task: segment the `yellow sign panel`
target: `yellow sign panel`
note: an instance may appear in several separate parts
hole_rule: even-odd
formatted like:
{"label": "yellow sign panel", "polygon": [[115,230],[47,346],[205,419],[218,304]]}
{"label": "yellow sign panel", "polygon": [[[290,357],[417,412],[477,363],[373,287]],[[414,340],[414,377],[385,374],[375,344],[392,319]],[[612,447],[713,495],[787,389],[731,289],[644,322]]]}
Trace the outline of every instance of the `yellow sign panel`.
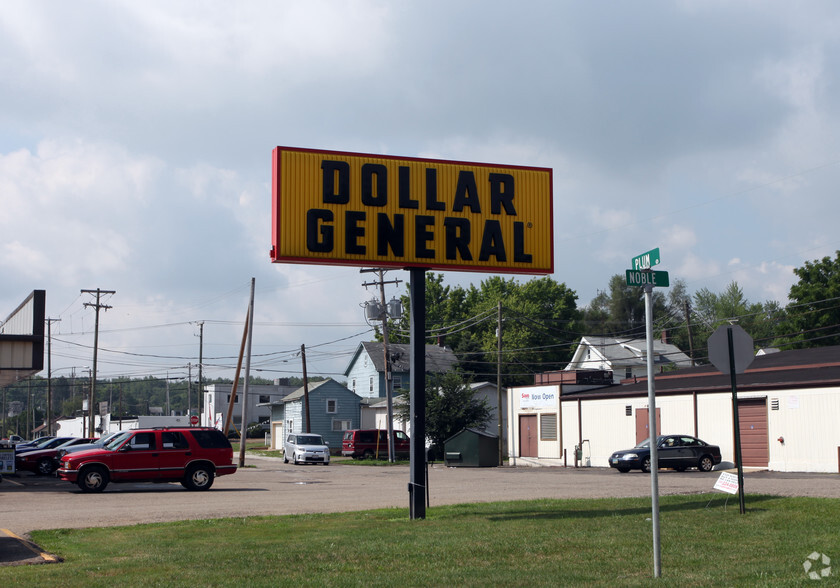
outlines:
{"label": "yellow sign panel", "polygon": [[277,147],[273,154],[272,262],[279,262],[454,270],[532,274],[553,273],[552,169],[386,156]]}

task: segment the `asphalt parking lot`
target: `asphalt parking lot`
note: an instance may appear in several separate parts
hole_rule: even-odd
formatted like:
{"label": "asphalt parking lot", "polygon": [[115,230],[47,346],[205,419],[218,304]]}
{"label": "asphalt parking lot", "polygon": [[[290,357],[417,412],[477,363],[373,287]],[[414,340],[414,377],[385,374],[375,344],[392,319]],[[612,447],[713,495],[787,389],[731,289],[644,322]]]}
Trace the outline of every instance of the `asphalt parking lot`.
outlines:
{"label": "asphalt parking lot", "polygon": [[[397,508],[408,509],[409,468],[405,466],[380,467],[332,464],[328,466],[283,464],[282,459],[249,457],[236,474],[218,478],[209,492],[189,492],[177,484],[111,484],[102,494],[84,494],[75,485],[50,477],[35,476],[26,472],[5,477],[0,486],[0,528],[22,538],[35,529],[72,528],[127,525],[180,520],[347,511],[380,508]],[[604,468],[516,467],[490,468],[448,468],[439,463],[429,466],[429,509],[445,504],[551,498],[641,497],[650,495],[650,477],[640,472],[621,473]],[[840,474],[745,472],[745,493],[840,498]],[[676,471],[662,470],[659,476],[659,495],[711,493],[721,472]]]}

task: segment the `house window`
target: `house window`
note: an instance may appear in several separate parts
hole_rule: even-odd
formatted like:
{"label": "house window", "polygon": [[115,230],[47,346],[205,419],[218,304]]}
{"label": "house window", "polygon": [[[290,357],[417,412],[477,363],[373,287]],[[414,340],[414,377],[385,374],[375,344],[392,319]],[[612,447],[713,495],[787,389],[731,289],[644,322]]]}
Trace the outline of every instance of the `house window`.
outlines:
{"label": "house window", "polygon": [[373,392],[374,388],[374,379],[371,375],[370,379],[369,388],[371,393]]}
{"label": "house window", "polygon": [[333,414],[337,412],[337,400],[333,399],[330,399],[326,400],[326,412],[329,414]]}
{"label": "house window", "polygon": [[545,441],[552,441],[557,440],[557,415],[552,413],[553,414],[540,414],[540,440]]}
{"label": "house window", "polygon": [[[229,404],[230,403],[231,395],[229,394],[228,393],[226,402]],[[234,404],[238,404],[238,394],[237,394],[234,400]]]}
{"label": "house window", "polygon": [[332,419],[332,431],[343,431],[352,429],[352,424],[350,420]]}
{"label": "house window", "polygon": [[393,376],[392,377],[392,390],[398,390],[402,388],[402,379],[401,375],[395,375]]}
{"label": "house window", "polygon": [[627,367],[626,369],[625,376],[626,379],[632,378],[633,376],[632,368],[631,367]]}
{"label": "house window", "polygon": [[356,389],[356,380],[355,377],[352,381],[352,386],[351,388],[355,393]]}
{"label": "house window", "polygon": [[267,403],[271,402],[271,400],[270,395],[259,395],[259,403]]}

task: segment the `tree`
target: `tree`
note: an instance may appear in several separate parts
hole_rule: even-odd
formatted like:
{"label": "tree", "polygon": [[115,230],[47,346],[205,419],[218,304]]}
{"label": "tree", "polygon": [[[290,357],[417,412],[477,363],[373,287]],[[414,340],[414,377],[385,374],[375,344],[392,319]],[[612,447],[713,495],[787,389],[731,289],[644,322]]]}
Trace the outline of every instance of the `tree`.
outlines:
{"label": "tree", "polygon": [[827,256],[819,260],[805,263],[803,267],[793,269],[800,280],[791,287],[788,298],[792,303],[788,306],[787,319],[785,325],[788,333],[792,334],[787,343],[790,347],[816,347],[840,344],[840,249],[833,259]]}
{"label": "tree", "polygon": [[[445,373],[430,375],[426,377],[425,414],[426,436],[430,440],[436,455],[442,455],[444,441],[465,428],[483,428],[490,416],[490,410],[485,401],[475,396],[471,388],[472,378],[457,371],[451,371]],[[410,421],[410,409],[409,402],[401,403],[400,418],[405,421]]]}
{"label": "tree", "polygon": [[[643,288],[627,285],[625,276],[617,274],[611,277],[609,281],[609,292],[600,291],[585,310],[583,314],[586,327],[586,334],[601,335],[629,338],[645,338],[646,331],[645,310],[645,298]],[[660,316],[664,312],[666,304],[664,294],[655,289],[652,295],[653,311],[654,317]]]}
{"label": "tree", "polygon": [[[427,342],[445,344],[455,352],[464,371],[482,379],[496,380],[498,353],[498,304],[502,303],[503,334],[502,374],[505,385],[533,383],[533,373],[563,368],[571,357],[570,342],[574,337],[569,333],[576,326],[580,315],[576,305],[577,295],[563,284],[548,277],[533,279],[521,284],[512,278],[494,276],[468,288],[443,286],[442,275],[426,274],[426,320]],[[409,312],[404,312],[401,320],[394,330],[393,342],[408,342]],[[409,309],[409,296],[402,297],[404,308]]]}
{"label": "tree", "polygon": [[737,323],[750,335],[759,347],[767,346],[775,339],[784,313],[779,304],[774,301],[752,303],[746,298],[737,282],[732,281],[723,293],[716,294],[704,287],[694,295],[694,315],[696,319],[694,330],[695,347],[705,348],[708,337],[721,325]]}

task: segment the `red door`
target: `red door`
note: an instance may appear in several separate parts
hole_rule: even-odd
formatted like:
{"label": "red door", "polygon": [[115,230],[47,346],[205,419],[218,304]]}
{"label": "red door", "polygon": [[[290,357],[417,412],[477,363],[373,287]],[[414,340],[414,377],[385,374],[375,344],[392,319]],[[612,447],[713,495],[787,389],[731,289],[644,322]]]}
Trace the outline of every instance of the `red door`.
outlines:
{"label": "red door", "polygon": [[111,457],[111,477],[115,480],[147,480],[157,478],[159,473],[157,440],[156,442],[155,432],[137,432],[129,438]]}
{"label": "red door", "polygon": [[[636,411],[636,444],[650,437],[649,430],[649,409],[645,408],[638,408]],[[656,436],[661,435],[661,419],[660,408],[656,408]]]}
{"label": "red door", "polygon": [[520,457],[538,457],[538,442],[537,419],[537,415],[520,415],[519,420],[519,437]]}

